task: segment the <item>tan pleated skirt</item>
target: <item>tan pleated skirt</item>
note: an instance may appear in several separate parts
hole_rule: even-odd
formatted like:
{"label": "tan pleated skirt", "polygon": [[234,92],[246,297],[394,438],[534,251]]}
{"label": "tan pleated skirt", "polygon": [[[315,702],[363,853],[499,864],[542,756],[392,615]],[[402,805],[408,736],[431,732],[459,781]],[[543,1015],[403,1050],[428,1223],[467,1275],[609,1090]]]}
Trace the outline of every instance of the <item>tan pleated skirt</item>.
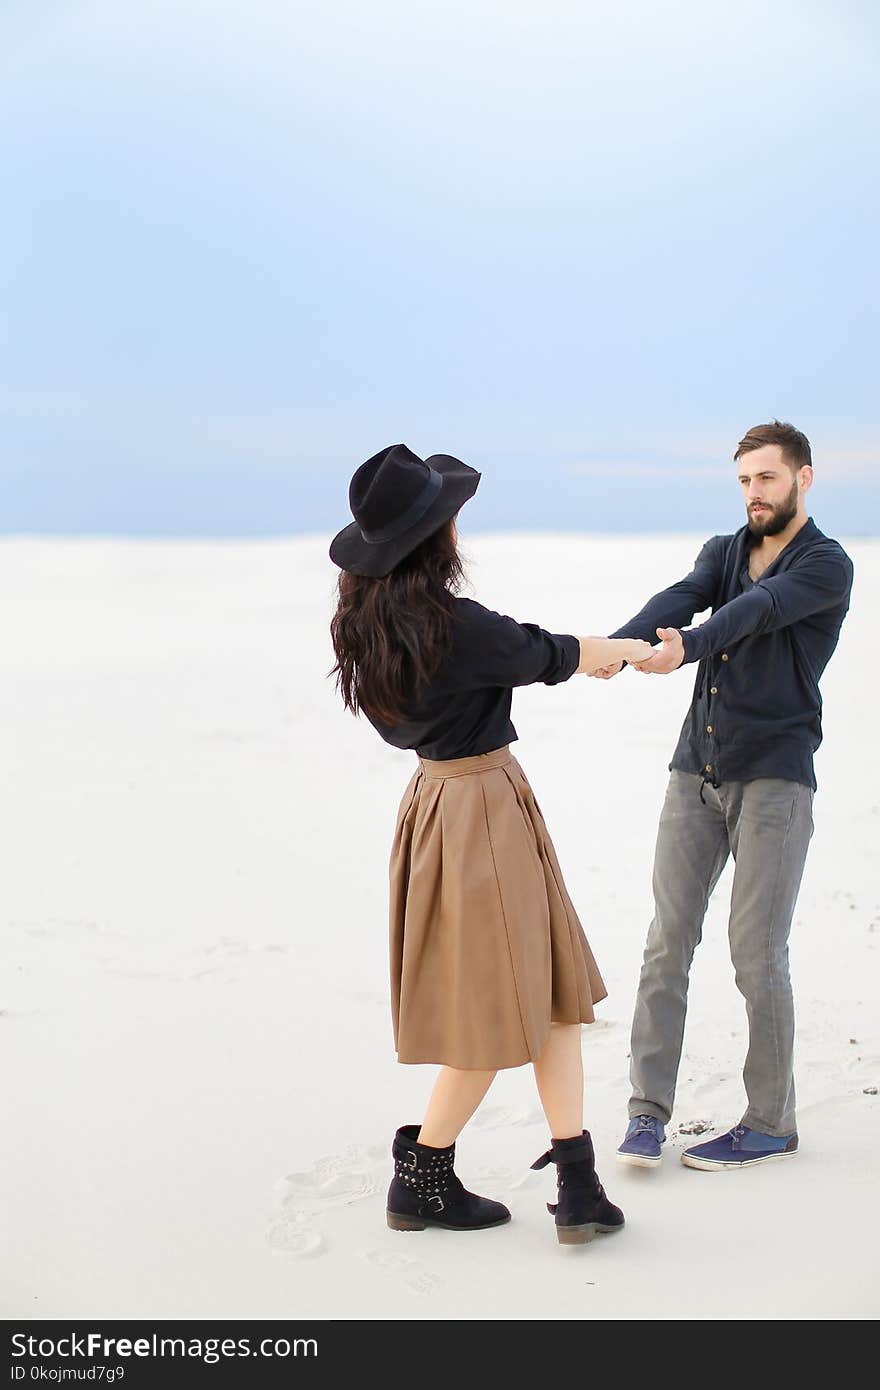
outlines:
{"label": "tan pleated skirt", "polygon": [[398,1060],[404,1063],[438,1063],[466,1069],[500,1069],[520,1066],[539,1057],[553,1022],[593,1022],[593,1004],[608,994],[564,882],[544,819],[526,776],[507,746],[482,755],[442,761],[421,759],[400,803],[390,861],[390,947],[392,1020]]}

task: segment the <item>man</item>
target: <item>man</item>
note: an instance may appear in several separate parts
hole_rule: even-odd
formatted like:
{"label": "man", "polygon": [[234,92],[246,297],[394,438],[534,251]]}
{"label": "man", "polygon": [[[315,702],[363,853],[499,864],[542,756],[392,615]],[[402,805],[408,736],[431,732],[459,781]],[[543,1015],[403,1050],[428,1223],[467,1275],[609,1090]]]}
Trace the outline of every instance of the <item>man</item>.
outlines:
{"label": "man", "polygon": [[[655,654],[636,669],[662,675],[688,663],[699,662],[692,701],[670,767],[670,778],[659,825],[653,875],[655,910],[646,945],[632,1028],[630,1122],[618,1153],[621,1162],[657,1166],[672,1110],[684,1031],[689,971],[711,893],[731,852],[735,862],[728,937],[738,987],[746,1002],[749,1042],[743,1073],[748,1105],[739,1123],[724,1135],[686,1149],[681,1160],[690,1167],[713,1170],[744,1166],[792,1155],[798,1150],[793,1072],[794,1017],[787,942],[813,824],[814,753],[821,740],[820,677],[834,650],[850,599],[852,564],[842,547],[819,530],[804,508],[814,475],[808,439],[791,425],[777,421],[749,429],[734,453],[748,522],[733,535],[715,535],[704,545],[689,576],[657,595],[613,637],[661,638]],[[687,628],[695,614],[711,607],[713,615],[698,627]],[[600,672],[605,679],[617,673],[619,665]]]}

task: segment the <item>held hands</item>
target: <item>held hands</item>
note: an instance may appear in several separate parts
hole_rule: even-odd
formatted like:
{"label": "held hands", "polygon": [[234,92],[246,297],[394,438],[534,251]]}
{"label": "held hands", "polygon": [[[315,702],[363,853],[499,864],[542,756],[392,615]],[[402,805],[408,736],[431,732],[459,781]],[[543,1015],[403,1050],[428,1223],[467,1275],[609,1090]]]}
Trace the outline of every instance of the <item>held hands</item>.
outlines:
{"label": "held hands", "polygon": [[681,633],[675,628],[658,628],[657,635],[661,640],[661,645],[652,649],[650,657],[642,661],[631,662],[635,669],[644,674],[667,674],[678,668],[682,664],[684,657],[684,647]]}
{"label": "held hands", "polygon": [[684,657],[684,647],[680,632],[673,628],[657,628],[657,634],[662,643],[655,648],[645,642],[633,640],[615,640],[614,645],[622,651],[621,659],[591,670],[589,674],[597,678],[608,680],[620,672],[625,661],[644,674],[667,674],[681,665]]}
{"label": "held hands", "polygon": [[640,639],[623,639],[620,644],[624,649],[622,653],[622,659],[639,669],[646,661],[650,661],[654,654],[654,648],[647,642]]}
{"label": "held hands", "polygon": [[625,660],[639,669],[642,662],[650,660],[654,653],[654,649],[646,642],[640,639],[609,639],[607,645],[621,654],[619,659],[603,666],[591,669],[587,674],[603,679],[609,679],[620,671]]}
{"label": "held hands", "polygon": [[616,639],[596,637],[580,637],[580,662],[578,668],[578,673],[594,675],[606,672],[612,674],[618,670],[624,661],[639,663],[649,660],[653,654],[653,649],[648,642],[638,639]]}

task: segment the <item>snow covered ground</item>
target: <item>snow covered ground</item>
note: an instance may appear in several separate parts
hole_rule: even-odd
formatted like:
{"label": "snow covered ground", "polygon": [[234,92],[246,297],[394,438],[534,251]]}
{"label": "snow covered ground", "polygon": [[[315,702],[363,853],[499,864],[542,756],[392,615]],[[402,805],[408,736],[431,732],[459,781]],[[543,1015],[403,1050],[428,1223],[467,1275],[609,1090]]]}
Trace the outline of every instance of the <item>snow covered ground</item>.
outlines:
{"label": "snow covered ground", "polygon": [[[435,1070],[397,1064],[388,1009],[386,871],[395,811],[415,758],[385,747],[367,724],[345,715],[326,673],[332,661],[327,628],[336,576],[321,536],[281,542],[128,542],[16,539],[0,543],[4,615],[0,648],[4,957],[0,1014],[4,1108],[1,1315],[10,1318],[863,1318],[876,1316],[880,1210],[875,1191],[880,1132],[878,988],[880,797],[876,748],[880,543],[845,540],[857,569],[852,609],[823,684],[826,740],[817,757],[816,827],[791,942],[797,1007],[800,1155],[747,1173],[687,1171],[677,1160],[695,1124],[726,1128],[741,1115],[745,1020],[726,950],[727,869],[713,899],[694,971],[677,1109],[661,1170],[622,1169],[612,1158],[626,1121],[628,1028],[651,901],[651,858],[669,758],[690,695],[693,672],[529,688],[515,693],[516,752],[539,796],[572,894],[610,990],[584,1034],[588,1115],[603,1183],[628,1216],[625,1232],[582,1248],[560,1249],[546,1208],[555,1170],[529,1171],[549,1140],[529,1068],[503,1073],[459,1143],[458,1170],[468,1185],[508,1203],[515,1220],[494,1232],[397,1234],[384,1226],[393,1130],[418,1119]],[[686,572],[704,537],[470,536],[462,529],[474,595],[489,606],[558,631],[606,632],[629,616],[650,593]]]}

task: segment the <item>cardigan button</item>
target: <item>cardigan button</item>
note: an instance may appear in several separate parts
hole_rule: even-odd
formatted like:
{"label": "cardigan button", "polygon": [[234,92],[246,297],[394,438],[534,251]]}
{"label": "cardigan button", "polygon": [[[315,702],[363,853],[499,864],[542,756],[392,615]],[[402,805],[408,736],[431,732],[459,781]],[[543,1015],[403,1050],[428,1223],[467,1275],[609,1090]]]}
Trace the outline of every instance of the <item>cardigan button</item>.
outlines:
{"label": "cardigan button", "polygon": [[730,659],[727,653],[723,653],[721,657],[722,662],[726,662]]}
{"label": "cardigan button", "polygon": [[713,732],[713,727],[710,723],[710,725],[707,725],[707,732],[710,734],[714,733]]}
{"label": "cardigan button", "polygon": [[718,688],[714,686],[710,688],[710,693],[715,696],[718,692]]}

